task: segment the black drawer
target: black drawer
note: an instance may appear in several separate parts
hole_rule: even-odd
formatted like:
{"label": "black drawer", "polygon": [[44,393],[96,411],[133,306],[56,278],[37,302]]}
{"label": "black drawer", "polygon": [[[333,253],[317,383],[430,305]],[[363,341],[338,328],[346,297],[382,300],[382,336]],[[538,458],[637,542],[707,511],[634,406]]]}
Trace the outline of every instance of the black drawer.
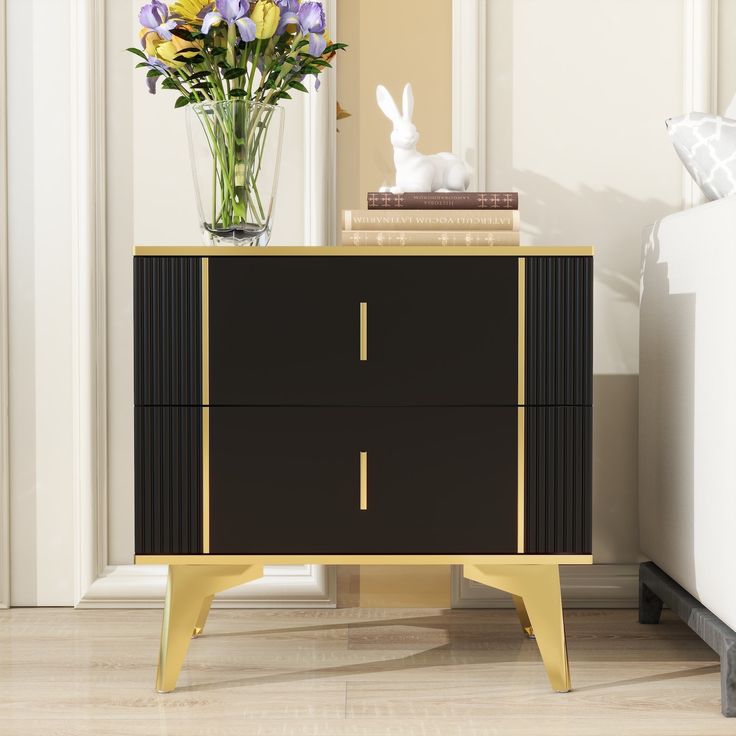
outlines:
{"label": "black drawer", "polygon": [[[239,405],[320,406],[384,405],[468,405],[511,406],[517,404],[517,367],[518,259],[510,257],[456,257],[378,256],[277,257],[218,257],[209,259],[209,345],[210,405],[217,406]],[[367,360],[360,360],[360,303],[367,303]]]}
{"label": "black drawer", "polygon": [[[217,554],[370,554],[515,553],[517,541],[517,411],[513,408],[261,408],[217,407],[210,410],[210,552]],[[361,452],[366,452],[367,479],[364,496],[361,492]]]}

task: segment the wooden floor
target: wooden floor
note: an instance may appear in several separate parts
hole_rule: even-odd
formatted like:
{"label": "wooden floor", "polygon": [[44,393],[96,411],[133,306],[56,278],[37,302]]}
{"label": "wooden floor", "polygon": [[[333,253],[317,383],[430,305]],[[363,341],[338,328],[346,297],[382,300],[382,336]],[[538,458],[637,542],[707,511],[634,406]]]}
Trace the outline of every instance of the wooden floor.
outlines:
{"label": "wooden floor", "polygon": [[736,734],[736,722],[720,716],[718,660],[712,652],[667,611],[660,626],[639,626],[635,611],[570,611],[567,616],[573,692],[559,695],[549,689],[535,643],[522,636],[512,611],[463,611],[383,609],[213,611],[206,635],[193,643],[176,693],[158,696],[153,689],[161,611],[75,611],[67,609],[17,609],[0,612],[0,734],[4,736],[88,734],[97,736],[255,734],[287,736],[372,736],[376,735],[469,736],[497,734],[663,736]]}

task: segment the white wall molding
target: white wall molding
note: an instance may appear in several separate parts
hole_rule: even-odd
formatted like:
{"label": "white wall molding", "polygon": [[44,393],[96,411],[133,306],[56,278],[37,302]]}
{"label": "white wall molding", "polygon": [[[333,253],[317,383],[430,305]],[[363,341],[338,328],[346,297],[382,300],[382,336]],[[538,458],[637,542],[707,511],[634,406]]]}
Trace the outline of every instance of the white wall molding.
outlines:
{"label": "white wall molding", "polygon": [[106,500],[107,496],[106,449],[106,338],[105,285],[106,217],[105,98],[105,4],[92,0],[75,0],[71,27],[78,36],[72,46],[74,57],[72,148],[72,190],[74,198],[73,325],[74,462],[75,562],[75,600],[79,601],[98,576],[106,556]]}
{"label": "white wall molding", "polygon": [[[717,113],[718,65],[718,0],[684,0],[683,15],[683,113],[694,112]],[[706,201],[699,188],[687,171],[683,167],[683,204],[685,208],[701,204]]]}
{"label": "white wall molding", "polygon": [[8,339],[8,244],[7,231],[7,94],[6,49],[6,0],[0,0],[0,608],[7,608],[10,604],[10,544],[9,463],[9,389],[8,374],[9,370]]}
{"label": "white wall molding", "polygon": [[473,170],[469,190],[481,191],[486,189],[486,148],[487,144],[486,79],[486,60],[487,52],[486,29],[486,0],[453,0],[452,13],[453,38],[452,51],[452,130],[453,152],[461,157]]}
{"label": "white wall molding", "polygon": [[[306,102],[304,134],[305,166],[305,224],[304,245],[334,245],[336,241],[336,90],[335,69],[322,73],[319,90],[315,90],[315,77],[310,77],[307,83],[309,91]],[[324,4],[331,28],[337,29],[337,0],[327,0]],[[333,65],[338,61],[336,55]]]}
{"label": "white wall molding", "polygon": [[[561,566],[561,584],[564,606],[571,608],[636,608],[638,604],[638,565],[594,565],[590,566]],[[508,594],[462,577],[462,568],[457,566],[453,568],[452,589],[452,608],[510,608],[513,604]]]}
{"label": "white wall molding", "polygon": [[[218,594],[213,606],[221,608],[260,608],[293,607],[305,608],[334,607],[336,599],[336,578],[330,567],[314,565],[276,566],[267,569],[264,577],[240,587]],[[165,566],[142,566],[127,565],[107,568],[86,592],[77,608],[162,608],[166,590],[167,571]]]}

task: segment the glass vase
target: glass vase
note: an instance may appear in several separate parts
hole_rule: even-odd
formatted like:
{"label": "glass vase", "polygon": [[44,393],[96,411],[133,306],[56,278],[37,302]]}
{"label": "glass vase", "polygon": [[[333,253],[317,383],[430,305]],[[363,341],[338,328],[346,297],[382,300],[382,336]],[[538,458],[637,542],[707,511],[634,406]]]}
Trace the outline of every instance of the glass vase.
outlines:
{"label": "glass vase", "polygon": [[274,203],[278,183],[284,124],[283,107],[240,100],[194,103],[188,110],[187,122],[191,161],[202,234],[205,244],[222,245],[263,246],[268,244],[272,230]]}

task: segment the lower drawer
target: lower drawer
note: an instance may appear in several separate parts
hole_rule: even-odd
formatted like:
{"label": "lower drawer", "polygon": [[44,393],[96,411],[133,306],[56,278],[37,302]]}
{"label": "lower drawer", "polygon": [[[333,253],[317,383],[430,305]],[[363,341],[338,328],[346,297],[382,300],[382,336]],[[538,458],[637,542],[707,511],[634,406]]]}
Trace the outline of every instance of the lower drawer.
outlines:
{"label": "lower drawer", "polygon": [[513,553],[517,548],[517,411],[513,408],[229,408],[219,407],[209,409],[210,507],[210,552],[224,554],[368,554]]}

